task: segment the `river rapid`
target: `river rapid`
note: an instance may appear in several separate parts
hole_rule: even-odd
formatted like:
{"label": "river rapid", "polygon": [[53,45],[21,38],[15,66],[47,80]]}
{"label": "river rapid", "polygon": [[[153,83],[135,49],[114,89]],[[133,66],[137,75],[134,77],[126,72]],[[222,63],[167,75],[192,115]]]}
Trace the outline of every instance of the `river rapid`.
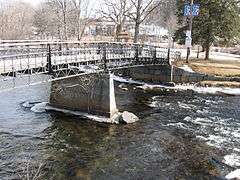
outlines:
{"label": "river rapid", "polygon": [[232,96],[201,93],[184,89],[164,89],[150,90],[138,85],[132,85],[116,82],[115,87],[117,106],[120,111],[129,111],[135,113],[141,120],[133,124],[123,125],[105,124],[58,112],[45,112],[45,106],[49,96],[50,84],[46,84],[0,92],[0,179],[21,179],[28,175],[33,176],[39,171],[42,179],[115,179],[221,179],[231,172],[240,168],[240,96]]}

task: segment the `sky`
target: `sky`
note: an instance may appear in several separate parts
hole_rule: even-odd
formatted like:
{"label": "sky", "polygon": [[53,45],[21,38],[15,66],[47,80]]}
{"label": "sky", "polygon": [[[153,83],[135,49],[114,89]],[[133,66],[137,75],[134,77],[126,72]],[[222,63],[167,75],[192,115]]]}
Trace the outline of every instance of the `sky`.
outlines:
{"label": "sky", "polygon": [[42,0],[22,0],[24,1],[33,5],[33,6],[37,6]]}
{"label": "sky", "polygon": [[[31,4],[31,5],[36,6],[41,2],[45,1],[43,0],[22,0],[24,1]],[[100,2],[100,0],[88,0],[90,1],[90,5],[95,8],[98,6],[99,6]]]}

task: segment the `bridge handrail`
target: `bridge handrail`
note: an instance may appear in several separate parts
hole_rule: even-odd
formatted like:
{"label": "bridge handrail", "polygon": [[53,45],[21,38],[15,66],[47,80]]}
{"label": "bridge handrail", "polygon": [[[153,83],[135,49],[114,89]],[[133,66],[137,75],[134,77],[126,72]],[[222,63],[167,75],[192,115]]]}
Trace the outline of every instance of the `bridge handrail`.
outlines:
{"label": "bridge handrail", "polygon": [[[0,86],[15,87],[22,83],[30,84],[34,81],[46,81],[74,75],[79,75],[86,71],[84,68],[93,67],[103,71],[110,71],[115,68],[151,65],[164,65],[169,64],[171,58],[176,59],[180,57],[181,53],[174,50],[170,51],[169,49],[162,47],[149,44],[133,43],[111,42],[100,41],[96,42],[82,42],[78,41],[72,42],[56,42],[22,43],[0,44]],[[9,84],[10,79],[12,83]],[[19,78],[21,82],[18,82]]]}

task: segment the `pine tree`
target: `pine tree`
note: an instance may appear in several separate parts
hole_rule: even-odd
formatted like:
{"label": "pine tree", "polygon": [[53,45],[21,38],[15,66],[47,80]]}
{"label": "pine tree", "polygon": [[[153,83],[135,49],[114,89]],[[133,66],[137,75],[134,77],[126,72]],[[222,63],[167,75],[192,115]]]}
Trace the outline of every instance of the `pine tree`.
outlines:
{"label": "pine tree", "polygon": [[[205,59],[209,59],[209,54],[211,45],[215,42],[217,42],[221,39],[222,42],[226,44],[239,35],[240,30],[239,1],[235,0],[195,0],[194,3],[200,3],[200,12],[199,16],[193,18],[193,29],[192,36],[193,44],[197,44],[201,45],[206,52]],[[189,18],[183,16],[183,10],[184,4],[189,2],[182,0],[177,0],[177,12],[179,29],[175,32],[175,40],[177,40],[183,44],[186,36],[185,33],[188,28],[188,24]]]}

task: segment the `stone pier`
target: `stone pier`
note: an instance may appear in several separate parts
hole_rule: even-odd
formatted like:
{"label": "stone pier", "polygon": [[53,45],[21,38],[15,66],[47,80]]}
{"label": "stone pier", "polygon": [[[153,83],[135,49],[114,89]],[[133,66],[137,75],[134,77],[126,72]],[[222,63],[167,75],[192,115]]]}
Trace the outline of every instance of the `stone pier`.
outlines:
{"label": "stone pier", "polygon": [[50,100],[50,105],[57,108],[67,109],[69,110],[78,111],[95,115],[106,116],[104,117],[112,118],[118,111],[116,107],[115,97],[114,90],[114,84],[113,80],[112,75],[104,73],[90,73],[92,74],[87,74],[71,77],[69,77],[58,80],[52,82]]}
{"label": "stone pier", "polygon": [[[204,74],[202,74],[194,72],[188,72],[182,69],[175,67],[174,66],[172,70],[170,65],[145,65],[143,66],[139,66],[123,68],[120,68],[114,71],[115,74],[120,76],[129,77],[135,80],[138,80],[146,82],[156,83],[160,83],[165,84],[163,83],[171,82],[171,80],[176,83],[189,83],[198,82],[206,80],[210,80],[214,78],[214,77]],[[172,80],[171,77],[171,70],[172,72]]]}

